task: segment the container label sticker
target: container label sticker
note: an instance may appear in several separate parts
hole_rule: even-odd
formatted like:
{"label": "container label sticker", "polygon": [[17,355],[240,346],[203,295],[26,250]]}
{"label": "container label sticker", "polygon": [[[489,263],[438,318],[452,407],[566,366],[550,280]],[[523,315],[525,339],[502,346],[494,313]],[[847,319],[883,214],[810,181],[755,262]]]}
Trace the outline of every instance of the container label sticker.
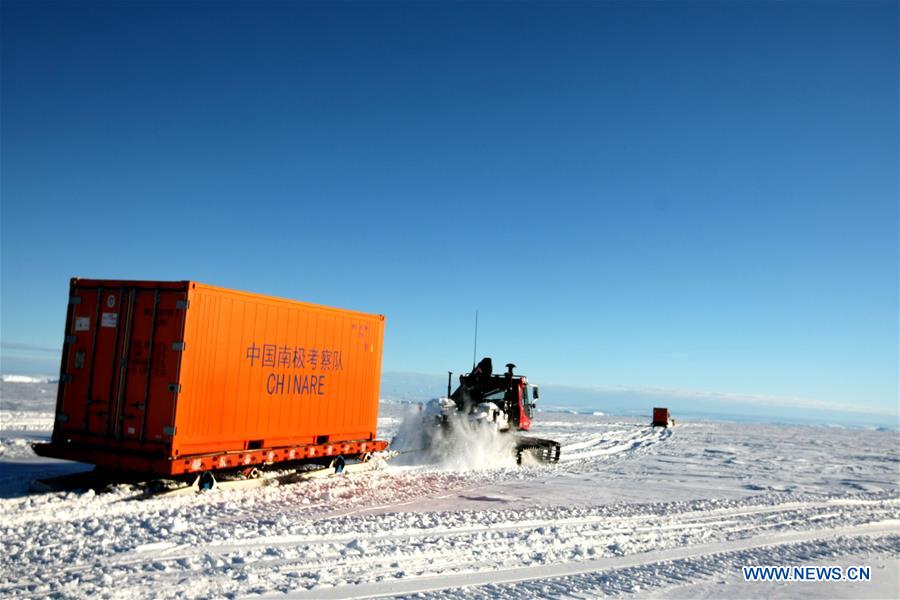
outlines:
{"label": "container label sticker", "polygon": [[76,317],[75,324],[75,332],[84,331],[88,331],[90,328],[90,317],[86,316],[81,317]]}
{"label": "container label sticker", "polygon": [[117,313],[107,312],[103,312],[101,322],[101,327],[105,327],[114,328],[117,326]]}

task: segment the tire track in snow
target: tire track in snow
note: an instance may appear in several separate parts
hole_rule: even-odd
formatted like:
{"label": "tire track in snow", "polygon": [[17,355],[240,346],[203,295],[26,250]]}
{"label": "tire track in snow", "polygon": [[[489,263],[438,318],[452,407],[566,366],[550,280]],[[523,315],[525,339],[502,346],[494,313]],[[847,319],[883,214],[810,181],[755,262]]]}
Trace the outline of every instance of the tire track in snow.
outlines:
{"label": "tire track in snow", "polygon": [[[776,536],[767,535],[726,542],[721,542],[642,553],[634,555],[549,565],[513,568],[483,572],[441,575],[438,583],[432,576],[384,583],[363,584],[327,589],[315,588],[311,590],[291,593],[290,598],[315,598],[323,600],[342,598],[370,598],[432,592],[443,590],[443,595],[463,596],[468,589],[484,586],[494,586],[486,597],[497,597],[497,587],[503,585],[542,582],[559,578],[601,573],[677,561],[695,561],[714,555],[744,553],[751,550],[769,549],[784,545],[849,537],[891,536],[881,544],[886,548],[900,552],[900,536],[894,535],[900,527],[900,519],[891,519],[867,524],[842,527],[826,531],[801,531],[785,532]],[[521,593],[526,589],[514,588]],[[871,549],[871,543],[863,546]]]}
{"label": "tire track in snow", "polygon": [[[443,525],[444,515],[423,515],[432,526],[423,527],[422,516],[410,513],[358,517],[344,521],[325,519],[311,525],[319,535],[267,536],[234,542],[197,543],[190,546],[163,547],[152,543],[111,559],[92,561],[57,570],[42,568],[41,575],[46,580],[71,582],[98,571],[114,575],[123,587],[140,586],[147,576],[160,584],[176,584],[186,577],[209,578],[219,573],[224,582],[215,584],[216,593],[229,593],[228,577],[236,573],[250,578],[264,576],[275,581],[294,579],[295,587],[318,586],[311,589],[322,591],[321,585],[377,584],[379,578],[412,580],[460,568],[474,573],[489,570],[506,571],[514,568],[541,569],[606,557],[608,560],[653,551],[665,551],[668,547],[700,547],[711,542],[726,544],[749,537],[776,537],[802,526],[801,535],[828,536],[842,527],[865,527],[866,523],[900,517],[900,498],[863,499],[829,499],[819,501],[740,505],[713,510],[679,510],[679,505],[651,507],[652,513],[612,516],[608,514],[567,517],[567,510],[545,511],[545,518],[535,519],[528,511],[512,511],[499,523],[486,517],[486,522],[466,522],[466,518],[482,518],[486,515],[475,513],[463,518],[463,524],[452,528]],[[4,594],[22,593],[18,586],[0,586]]]}
{"label": "tire track in snow", "polygon": [[613,430],[600,435],[595,435],[584,441],[562,446],[559,462],[564,463],[583,460],[601,456],[626,455],[639,449],[643,449],[667,440],[672,434],[671,429],[661,428],[648,428],[644,427],[637,431],[621,430]]}
{"label": "tire track in snow", "polygon": [[[604,524],[603,534],[614,534],[645,531],[669,531],[726,526],[730,524],[744,523],[743,518],[776,514],[784,515],[786,524],[793,525],[800,518],[806,522],[821,520],[845,515],[836,509],[843,507],[868,508],[900,513],[900,498],[892,501],[851,501],[831,500],[819,502],[792,502],[775,505],[764,505],[747,508],[729,508],[686,514],[682,520],[667,519],[665,515],[649,515],[643,514],[618,517],[602,515],[537,519],[450,527],[418,528],[408,526],[400,528],[390,522],[385,529],[364,537],[369,541],[398,541],[441,536],[462,536],[486,532],[509,532],[551,527],[562,528],[576,528]],[[281,546],[312,545],[338,543],[349,543],[362,537],[359,532],[340,534],[274,536],[236,541],[213,542],[203,547],[202,554],[218,554]],[[175,560],[195,555],[197,551],[193,545],[175,545],[167,546],[151,545],[134,551],[139,554],[147,551],[158,552],[157,559]],[[131,562],[126,555],[119,564]],[[634,523],[644,524],[637,527]]]}

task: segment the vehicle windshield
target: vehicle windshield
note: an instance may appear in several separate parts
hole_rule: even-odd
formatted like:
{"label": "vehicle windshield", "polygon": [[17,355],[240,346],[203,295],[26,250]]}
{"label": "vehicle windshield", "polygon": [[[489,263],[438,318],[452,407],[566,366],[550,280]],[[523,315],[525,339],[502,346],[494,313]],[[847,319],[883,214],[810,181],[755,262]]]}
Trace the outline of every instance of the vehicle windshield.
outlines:
{"label": "vehicle windshield", "polygon": [[502,402],[505,398],[506,393],[503,389],[492,392],[483,397],[485,401]]}

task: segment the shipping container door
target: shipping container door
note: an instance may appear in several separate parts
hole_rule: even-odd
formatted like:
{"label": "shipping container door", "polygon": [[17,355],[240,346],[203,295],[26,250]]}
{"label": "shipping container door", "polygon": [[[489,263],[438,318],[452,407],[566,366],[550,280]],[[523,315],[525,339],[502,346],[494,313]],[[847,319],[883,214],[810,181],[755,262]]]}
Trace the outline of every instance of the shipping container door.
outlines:
{"label": "shipping container door", "polygon": [[152,348],[152,355],[148,353],[148,371],[143,378],[136,378],[146,386],[146,391],[141,389],[140,383],[132,390],[134,401],[145,400],[139,429],[140,437],[143,441],[158,442],[170,442],[175,433],[174,423],[176,402],[180,391],[179,377],[180,363],[184,346],[184,327],[187,304],[186,292],[166,290],[159,293],[152,329],[152,345],[149,338],[144,341],[148,348]]}
{"label": "shipping container door", "polygon": [[100,296],[103,289],[78,289],[73,286],[70,291],[70,301],[71,312],[67,324],[64,355],[61,372],[59,396],[56,419],[58,428],[65,432],[84,432],[87,428],[86,418],[88,413],[94,351],[97,340],[97,324],[100,313]]}
{"label": "shipping container door", "polygon": [[184,319],[185,293],[180,291],[145,289],[134,287],[76,287],[72,291],[73,311],[68,323],[58,414],[62,431],[116,439],[123,437],[167,441],[163,425],[157,426],[145,415],[152,402],[168,425],[172,421]]}
{"label": "shipping container door", "polygon": [[169,442],[174,432],[174,409],[178,391],[178,375],[181,353],[184,348],[183,335],[186,295],[180,291],[153,289],[143,289],[136,292],[134,306],[134,322],[131,330],[126,371],[123,378],[119,402],[117,436],[124,439],[154,442]]}
{"label": "shipping container door", "polygon": [[117,394],[115,434],[117,438],[140,439],[141,428],[147,404],[147,396],[151,389],[152,374],[151,367],[154,347],[154,324],[158,308],[159,290],[153,289],[134,290],[132,320],[128,336],[127,355],[125,359],[126,365],[121,382],[120,390]]}
{"label": "shipping container door", "polygon": [[113,423],[115,382],[120,363],[119,350],[125,341],[122,336],[123,323],[129,313],[128,292],[123,288],[88,288],[74,287],[70,301],[74,306],[66,337],[67,346],[66,363],[61,379],[61,385],[66,387],[61,391],[62,401],[57,418],[62,421],[64,430],[103,436],[108,436]]}

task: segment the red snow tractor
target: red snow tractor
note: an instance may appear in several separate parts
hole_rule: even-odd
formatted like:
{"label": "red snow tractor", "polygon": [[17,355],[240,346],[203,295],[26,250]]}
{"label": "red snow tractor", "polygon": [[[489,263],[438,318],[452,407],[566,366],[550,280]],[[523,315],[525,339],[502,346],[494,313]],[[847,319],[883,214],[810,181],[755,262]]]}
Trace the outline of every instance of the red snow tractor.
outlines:
{"label": "red snow tractor", "polygon": [[455,413],[465,415],[471,420],[484,423],[498,430],[515,436],[515,450],[517,463],[521,465],[525,456],[536,462],[551,463],[558,462],[560,455],[560,443],[550,440],[522,436],[516,432],[530,430],[538,393],[538,386],[529,384],[525,376],[514,374],[515,364],[508,363],[504,374],[493,374],[491,358],[487,357],[480,361],[471,373],[460,375],[458,388],[451,393],[452,372],[448,374],[448,398],[442,399],[440,418],[442,426],[450,426],[450,415]]}

